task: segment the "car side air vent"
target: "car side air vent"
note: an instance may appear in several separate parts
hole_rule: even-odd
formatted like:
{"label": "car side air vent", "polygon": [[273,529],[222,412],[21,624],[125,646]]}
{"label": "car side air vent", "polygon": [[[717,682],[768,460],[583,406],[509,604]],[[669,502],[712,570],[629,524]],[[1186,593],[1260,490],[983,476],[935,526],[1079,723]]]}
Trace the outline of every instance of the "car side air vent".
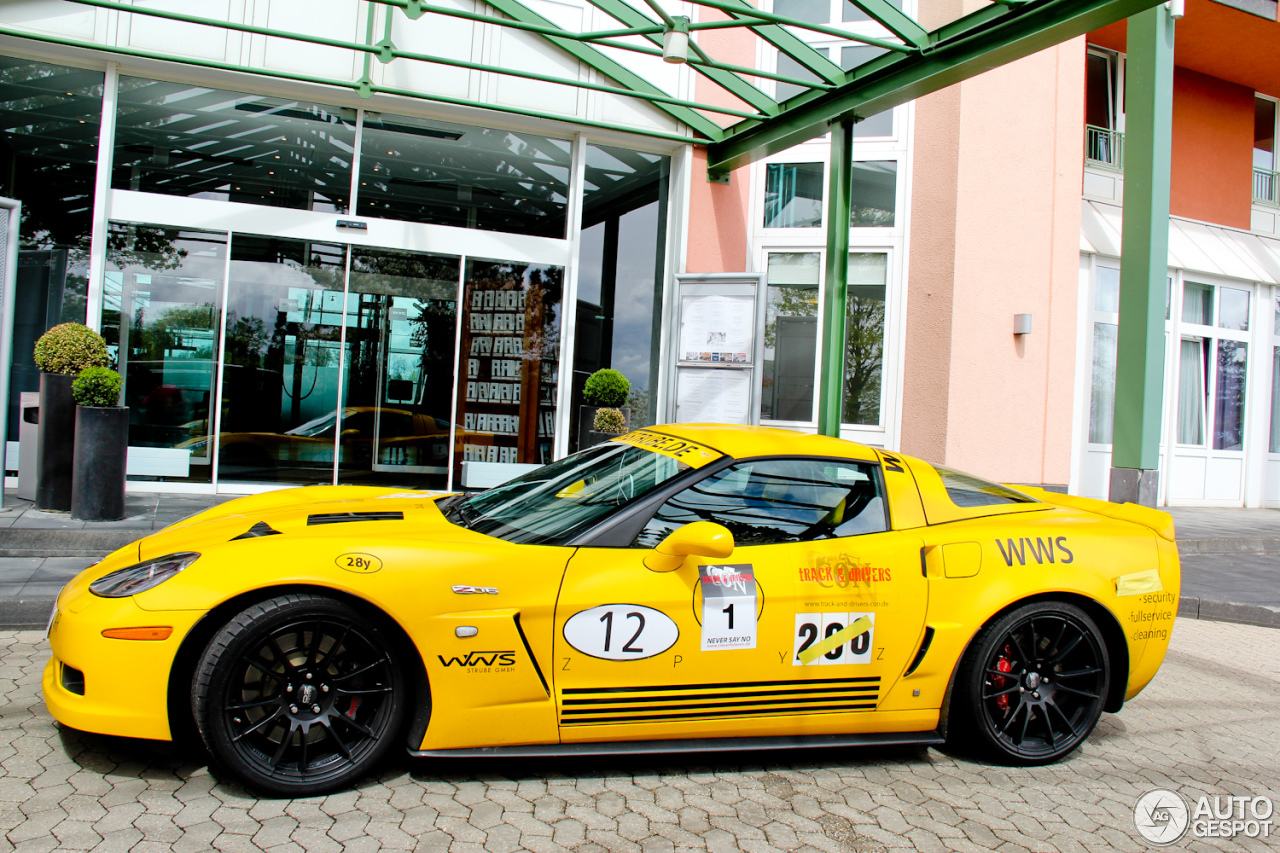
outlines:
{"label": "car side air vent", "polygon": [[920,647],[916,655],[909,666],[903,677],[909,676],[917,670],[923,661],[928,651],[935,633],[933,626],[926,626],[924,636]]}
{"label": "car side air vent", "polygon": [[244,539],[256,538],[266,536],[279,535],[280,531],[275,530],[265,522],[260,521],[255,524],[245,532],[232,538],[230,541],[234,541]]}
{"label": "car side air vent", "polygon": [[370,511],[368,512],[359,512],[318,514],[308,515],[308,526],[354,522],[390,520],[403,520],[403,512],[397,511]]}

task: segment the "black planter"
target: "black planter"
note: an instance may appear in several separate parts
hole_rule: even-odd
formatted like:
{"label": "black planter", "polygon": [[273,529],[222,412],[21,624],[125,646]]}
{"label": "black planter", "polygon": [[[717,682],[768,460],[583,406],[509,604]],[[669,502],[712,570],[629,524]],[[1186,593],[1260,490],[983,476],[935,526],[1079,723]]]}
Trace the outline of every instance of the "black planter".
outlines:
{"label": "black planter", "polygon": [[621,411],[628,431],[630,430],[630,407],[606,407],[587,405],[581,405],[579,409],[578,428],[577,433],[579,450],[588,448],[616,436],[608,434],[595,432],[593,428],[595,415],[602,408],[616,408]]}
{"label": "black planter", "polygon": [[60,374],[40,373],[40,394],[35,505],[37,509],[64,512],[71,510],[73,461],[72,453],[75,424],[75,406],[72,394],[73,376]]}
{"label": "black planter", "polygon": [[86,521],[114,521],[124,518],[126,469],[129,419],[127,407],[93,407],[77,406],[75,423],[73,481],[71,491],[71,514],[73,518]]}

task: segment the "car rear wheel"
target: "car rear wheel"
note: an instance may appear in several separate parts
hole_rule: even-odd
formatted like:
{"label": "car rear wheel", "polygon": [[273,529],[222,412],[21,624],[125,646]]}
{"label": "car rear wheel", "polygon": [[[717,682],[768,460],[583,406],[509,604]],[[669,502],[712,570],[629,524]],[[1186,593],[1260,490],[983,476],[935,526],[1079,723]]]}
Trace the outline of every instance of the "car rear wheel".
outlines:
{"label": "car rear wheel", "polygon": [[311,796],[347,786],[369,772],[386,753],[400,729],[405,713],[406,686],[396,645],[386,629],[343,601],[312,594],[288,594],[248,606],[211,639],[197,666],[193,682],[194,713],[200,733],[216,763],[252,787],[278,796]]}
{"label": "car rear wheel", "polygon": [[985,627],[976,637],[963,661],[956,688],[957,727],[949,727],[949,740],[972,737],[979,751],[1002,763],[1020,765],[1046,764],[1066,756],[1087,738],[1100,718],[1109,688],[1110,669],[1108,653],[1096,623],[1083,609],[1065,602],[1035,602],[1015,609]]}

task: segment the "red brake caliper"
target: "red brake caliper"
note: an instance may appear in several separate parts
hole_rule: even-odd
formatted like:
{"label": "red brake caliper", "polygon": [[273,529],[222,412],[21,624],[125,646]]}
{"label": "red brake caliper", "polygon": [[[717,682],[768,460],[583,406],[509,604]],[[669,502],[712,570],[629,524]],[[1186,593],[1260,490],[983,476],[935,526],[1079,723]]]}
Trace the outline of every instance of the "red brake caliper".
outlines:
{"label": "red brake caliper", "polygon": [[[995,669],[1001,672],[1010,672],[1012,668],[1009,658],[1011,651],[1006,644],[996,664]],[[1001,711],[1006,712],[1009,710],[1009,699],[1008,694],[997,696],[997,704]],[[997,689],[1003,689],[1007,682],[1007,679],[1003,677],[995,677],[993,680],[993,686]]]}
{"label": "red brake caliper", "polygon": [[351,719],[355,719],[356,712],[359,705],[359,697],[351,697],[350,707],[346,713],[346,715]]}

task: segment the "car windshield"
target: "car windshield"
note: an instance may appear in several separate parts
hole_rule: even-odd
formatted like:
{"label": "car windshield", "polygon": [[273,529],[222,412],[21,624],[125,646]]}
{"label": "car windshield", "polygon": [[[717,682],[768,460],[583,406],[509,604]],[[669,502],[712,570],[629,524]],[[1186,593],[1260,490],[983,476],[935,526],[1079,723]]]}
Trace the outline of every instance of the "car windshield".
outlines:
{"label": "car windshield", "polygon": [[560,544],[691,468],[687,464],[657,452],[617,443],[605,443],[546,465],[494,489],[465,498],[453,497],[442,503],[450,520],[476,531],[513,542],[533,544]]}

